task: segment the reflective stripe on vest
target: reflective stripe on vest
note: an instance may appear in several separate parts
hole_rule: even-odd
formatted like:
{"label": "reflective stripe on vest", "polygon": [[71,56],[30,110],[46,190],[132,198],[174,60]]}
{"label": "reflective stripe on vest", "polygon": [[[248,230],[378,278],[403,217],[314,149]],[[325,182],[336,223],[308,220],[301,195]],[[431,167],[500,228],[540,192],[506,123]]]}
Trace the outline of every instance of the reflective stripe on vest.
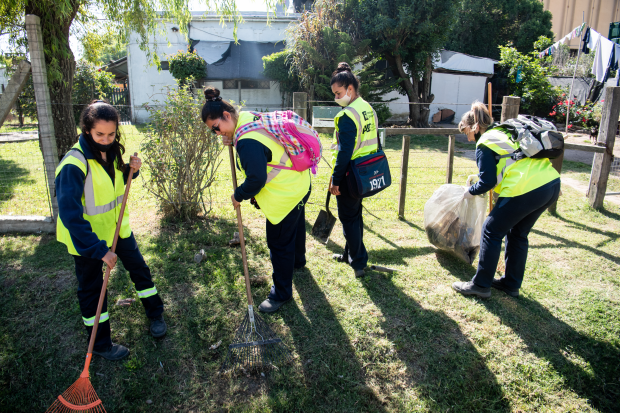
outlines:
{"label": "reflective stripe on vest", "polygon": [[[94,326],[94,324],[96,316],[92,316],[94,317],[88,318],[83,317],[83,321],[86,326]],[[109,316],[108,312],[105,312],[100,315],[99,323],[101,323],[105,322],[109,320]]]}
{"label": "reflective stripe on vest", "polygon": [[[483,134],[477,143],[477,146],[482,144],[501,156],[511,154],[518,148],[518,144],[512,142],[506,133],[499,130],[493,129]],[[494,188],[500,185],[508,168],[517,162],[511,158],[500,158],[500,159],[496,167],[498,172],[496,177],[497,181]]]}
{"label": "reflective stripe on vest", "polygon": [[157,294],[157,291],[155,286],[153,287],[145,290],[139,291],[137,291],[139,298],[147,298]]}

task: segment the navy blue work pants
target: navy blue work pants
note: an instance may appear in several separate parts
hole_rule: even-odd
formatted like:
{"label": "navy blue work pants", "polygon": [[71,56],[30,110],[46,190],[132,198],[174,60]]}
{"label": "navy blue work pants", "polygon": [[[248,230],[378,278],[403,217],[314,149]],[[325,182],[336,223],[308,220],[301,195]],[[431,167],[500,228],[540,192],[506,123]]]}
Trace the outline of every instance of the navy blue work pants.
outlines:
{"label": "navy blue work pants", "polygon": [[496,206],[485,220],[482,231],[479,262],[477,271],[472,280],[477,286],[484,288],[490,288],[496,271],[501,251],[502,240],[506,236],[505,263],[505,275],[501,277],[501,282],[510,289],[519,289],[523,281],[528,250],[528,234],[538,219],[545,210],[558,199],[560,190],[560,180],[558,179],[523,195],[510,198],[500,198]]}
{"label": "navy blue work pants", "polygon": [[286,301],[292,297],[292,281],[294,269],[303,267],[306,263],[306,252],[305,205],[310,195],[311,191],[310,189],[306,196],[289,213],[281,222],[275,225],[266,220],[266,237],[273,269],[272,277],[273,283],[268,299],[278,301]]}
{"label": "navy blue work pants", "polygon": [[339,189],[341,195],[337,195],[338,216],[343,228],[343,233],[346,241],[342,259],[349,263],[354,270],[361,270],[366,268],[368,260],[368,254],[363,241],[363,227],[362,204],[362,199],[355,198],[350,195],[346,177],[341,182]]}
{"label": "navy blue work pants", "polygon": [[[149,318],[157,317],[163,313],[163,303],[152,282],[151,273],[140,252],[136,241],[132,232],[130,237],[123,239],[119,237],[116,249],[118,258],[129,273],[138,294],[144,296],[141,301]],[[73,256],[75,261],[75,269],[78,282],[77,294],[84,323],[88,333],[89,341],[92,329],[103,282],[103,261],[91,258],[79,256]],[[107,295],[106,291],[100,321],[94,346],[95,351],[104,351],[112,344],[110,324],[108,320]]]}

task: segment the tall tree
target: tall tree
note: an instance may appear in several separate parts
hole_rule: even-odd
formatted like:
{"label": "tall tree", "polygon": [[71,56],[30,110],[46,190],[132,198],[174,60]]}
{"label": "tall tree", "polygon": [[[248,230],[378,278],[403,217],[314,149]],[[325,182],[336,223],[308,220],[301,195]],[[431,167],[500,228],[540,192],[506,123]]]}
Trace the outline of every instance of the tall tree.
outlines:
{"label": "tall tree", "polygon": [[[103,26],[116,32],[119,39],[124,42],[130,34],[137,36],[139,45],[147,54],[153,63],[159,63],[156,52],[149,43],[150,37],[154,35],[165,19],[173,20],[185,34],[191,17],[188,1],[173,0],[5,0],[0,2],[0,36],[7,35],[11,45],[23,48],[25,36],[25,14],[32,14],[40,17],[50,93],[52,100],[52,116],[54,123],[58,153],[61,158],[73,145],[77,131],[73,119],[72,96],[73,77],[75,69],[75,58],[69,46],[69,37],[71,30],[75,30],[74,24]],[[236,0],[201,0],[206,10],[215,10],[217,14],[232,22],[236,26],[241,20],[236,4]],[[265,0],[269,9],[274,11],[277,3],[283,3],[283,0]],[[97,11],[103,19],[93,19],[93,11]]]}
{"label": "tall tree", "polygon": [[474,55],[496,59],[500,59],[500,50],[498,46],[505,46],[511,43],[520,53],[528,53],[532,51],[534,42],[541,36],[553,38],[551,30],[551,13],[544,10],[542,2],[538,0],[461,0],[456,11],[457,20],[452,28],[446,48],[451,50]]}
{"label": "tall tree", "polygon": [[387,61],[392,72],[398,78],[400,90],[408,96],[410,102],[408,124],[420,127],[428,126],[429,104],[435,99],[430,90],[433,57],[447,41],[449,31],[454,21],[455,2],[450,0],[354,0],[357,4],[356,18],[365,37],[371,39],[370,47],[371,53]]}

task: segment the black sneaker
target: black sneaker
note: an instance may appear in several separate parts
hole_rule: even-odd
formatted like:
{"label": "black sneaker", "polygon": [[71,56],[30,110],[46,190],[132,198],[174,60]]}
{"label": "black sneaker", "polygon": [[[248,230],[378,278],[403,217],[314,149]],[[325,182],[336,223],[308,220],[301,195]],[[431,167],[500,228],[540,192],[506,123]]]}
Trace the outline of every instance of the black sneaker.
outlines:
{"label": "black sneaker", "polygon": [[158,338],[162,337],[166,334],[167,328],[167,326],[164,320],[163,315],[158,316],[160,317],[151,318],[150,331],[152,335],[154,338]]}
{"label": "black sneaker", "polygon": [[498,279],[494,279],[492,282],[492,287],[496,289],[504,291],[507,294],[512,297],[519,297],[519,289],[511,289],[507,287]]}
{"label": "black sneaker", "polygon": [[104,351],[99,351],[93,350],[93,354],[100,356],[108,360],[115,361],[120,360],[128,356],[130,353],[129,349],[121,345],[113,343],[109,348]]}
{"label": "black sneaker", "polygon": [[343,256],[343,254],[333,254],[331,258],[338,262],[346,262]]}
{"label": "black sneaker", "polygon": [[468,282],[456,282],[452,284],[452,288],[456,291],[464,295],[475,295],[482,298],[487,298],[491,297],[491,288],[482,288],[474,284],[474,283],[470,281]]}
{"label": "black sneaker", "polygon": [[356,278],[360,278],[365,276],[365,271],[362,269],[358,270],[354,270],[354,273]]}
{"label": "black sneaker", "polygon": [[267,298],[266,300],[265,300],[259,305],[258,310],[265,313],[271,313],[276,311],[284,304],[289,301],[290,301],[290,299],[285,301],[278,301]]}

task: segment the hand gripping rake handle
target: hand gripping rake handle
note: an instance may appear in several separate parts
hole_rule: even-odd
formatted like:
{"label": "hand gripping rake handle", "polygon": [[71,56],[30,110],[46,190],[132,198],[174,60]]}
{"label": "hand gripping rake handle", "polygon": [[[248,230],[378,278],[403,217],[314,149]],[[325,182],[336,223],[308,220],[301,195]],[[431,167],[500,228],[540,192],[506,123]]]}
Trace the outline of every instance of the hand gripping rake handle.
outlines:
{"label": "hand gripping rake handle", "polygon": [[[251,292],[249,274],[248,268],[246,251],[244,237],[242,220],[241,211],[240,207],[236,208],[238,227],[239,237],[242,256],[246,290],[249,306],[253,308],[253,300]],[[237,188],[237,180],[235,166],[234,154],[232,144],[229,148],[230,165],[234,190],[238,189]],[[253,311],[250,307],[250,313],[251,321],[253,322]]]}
{"label": "hand gripping rake handle", "polygon": [[[86,360],[84,369],[80,377],[89,378],[89,365],[92,358],[92,353],[97,332],[101,313],[111,269],[108,265],[105,275],[98,303],[95,319],[87,352]],[[132,167],[130,171],[128,178],[118,219],[111,249],[112,252],[115,252],[116,247],[121,226],[131,184],[134,172]],[[135,157],[139,154],[133,153]]]}

